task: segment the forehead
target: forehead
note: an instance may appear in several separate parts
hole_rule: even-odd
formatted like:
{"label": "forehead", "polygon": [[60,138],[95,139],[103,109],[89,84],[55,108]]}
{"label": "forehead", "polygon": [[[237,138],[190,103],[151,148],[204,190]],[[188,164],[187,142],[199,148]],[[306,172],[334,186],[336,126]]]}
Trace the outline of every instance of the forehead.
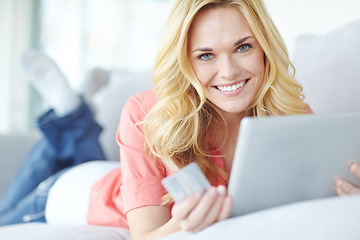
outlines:
{"label": "forehead", "polygon": [[203,10],[198,13],[194,19],[190,28],[189,34],[189,38],[190,42],[199,41],[207,41],[212,39],[221,38],[225,39],[230,38],[239,38],[250,35],[253,36],[253,34],[249,24],[241,12],[235,7],[222,7],[216,7]]}

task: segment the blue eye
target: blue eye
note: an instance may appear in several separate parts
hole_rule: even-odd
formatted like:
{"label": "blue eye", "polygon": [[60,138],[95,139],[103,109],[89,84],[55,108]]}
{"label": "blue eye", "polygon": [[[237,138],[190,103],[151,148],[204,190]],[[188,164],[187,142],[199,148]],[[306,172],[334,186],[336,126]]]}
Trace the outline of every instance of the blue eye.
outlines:
{"label": "blue eye", "polygon": [[199,59],[204,60],[210,60],[211,59],[213,55],[209,53],[206,53],[201,55],[200,54]]}
{"label": "blue eye", "polygon": [[249,44],[244,44],[238,47],[238,52],[247,52],[251,47],[251,45]]}

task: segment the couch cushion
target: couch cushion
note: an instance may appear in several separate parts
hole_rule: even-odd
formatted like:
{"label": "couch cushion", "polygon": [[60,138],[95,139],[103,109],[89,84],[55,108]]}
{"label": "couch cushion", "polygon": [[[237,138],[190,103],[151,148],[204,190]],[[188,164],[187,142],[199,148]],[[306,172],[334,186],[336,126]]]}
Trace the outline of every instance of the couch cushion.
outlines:
{"label": "couch cushion", "polygon": [[317,113],[360,111],[360,41],[357,40],[360,38],[360,20],[337,29],[325,35],[319,36],[305,36],[300,38],[296,43],[296,47],[293,60],[296,70],[296,79],[303,85],[307,103],[309,103],[313,110]]}
{"label": "couch cushion", "polygon": [[351,197],[337,197],[308,201],[286,205],[253,213],[239,217],[231,218],[212,225],[204,230],[194,234],[193,233],[181,231],[159,239],[160,240],[217,240],[221,239],[232,240],[331,240],[360,240],[359,229],[360,196],[353,196]]}
{"label": "couch cushion", "polygon": [[128,230],[120,228],[99,226],[79,225],[54,225],[43,223],[30,223],[26,224],[22,224],[12,225],[4,227],[0,227],[0,239],[3,240],[59,240],[61,239],[72,240],[131,240],[130,235]]}
{"label": "couch cushion", "polygon": [[4,193],[15,176],[24,159],[29,152],[35,144],[39,139],[41,135],[37,131],[33,133],[11,134],[0,134],[0,151],[1,155],[0,164],[0,199],[2,199]]}

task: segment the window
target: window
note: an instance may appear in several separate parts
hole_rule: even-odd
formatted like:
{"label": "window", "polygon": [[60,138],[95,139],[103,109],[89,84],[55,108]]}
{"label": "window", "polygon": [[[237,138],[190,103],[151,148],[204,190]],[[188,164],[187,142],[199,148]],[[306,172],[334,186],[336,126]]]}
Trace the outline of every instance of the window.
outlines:
{"label": "window", "polygon": [[18,64],[21,52],[29,48],[37,48],[45,52],[55,60],[68,79],[71,86],[76,88],[87,71],[94,67],[99,67],[110,70],[144,71],[142,70],[151,70],[160,32],[175,0],[50,0],[9,1],[5,0],[0,0],[0,53],[0,110],[1,114],[0,123],[0,133],[9,132],[23,132],[34,128],[35,118],[41,113],[40,100],[28,84]]}
{"label": "window", "polygon": [[29,97],[30,93],[27,83],[19,66],[19,56],[24,49],[30,48],[33,44],[31,33],[32,26],[35,21],[33,11],[34,13],[37,4],[36,0],[22,1],[16,1],[0,0],[0,74],[0,133],[15,132],[23,131],[29,128],[29,121],[27,121],[31,102]]}
{"label": "window", "polygon": [[112,70],[124,69],[132,71],[139,71],[152,69],[153,60],[157,47],[158,38],[171,8],[173,0],[104,0],[100,1],[96,0],[41,0],[41,24],[40,47],[55,59],[68,78],[72,86],[76,87],[87,70],[93,67],[100,67]]}

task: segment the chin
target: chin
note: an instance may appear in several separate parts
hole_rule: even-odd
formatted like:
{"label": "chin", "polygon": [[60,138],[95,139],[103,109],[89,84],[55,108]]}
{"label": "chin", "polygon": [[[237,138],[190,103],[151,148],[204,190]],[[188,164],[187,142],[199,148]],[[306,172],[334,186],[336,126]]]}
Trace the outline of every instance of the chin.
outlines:
{"label": "chin", "polygon": [[219,109],[221,113],[227,114],[238,115],[242,115],[242,113],[244,113],[248,111],[248,105],[244,106],[241,106],[237,105],[238,106],[227,106],[217,107],[218,111]]}

